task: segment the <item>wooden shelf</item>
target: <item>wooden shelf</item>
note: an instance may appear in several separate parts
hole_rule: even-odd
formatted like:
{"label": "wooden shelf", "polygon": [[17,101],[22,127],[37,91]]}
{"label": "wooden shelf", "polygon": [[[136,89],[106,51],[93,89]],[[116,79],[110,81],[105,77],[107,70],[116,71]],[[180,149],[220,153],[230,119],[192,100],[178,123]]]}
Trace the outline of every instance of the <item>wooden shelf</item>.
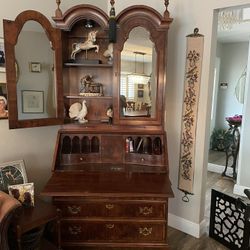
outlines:
{"label": "wooden shelf", "polygon": [[82,124],[78,122],[79,121],[72,119],[74,118],[65,117],[64,120],[64,124],[67,125],[75,125],[88,128],[90,126],[106,126],[110,128],[111,126],[108,122],[108,118],[106,122],[102,122],[101,120],[92,120],[85,123],[82,123]]}
{"label": "wooden shelf", "polygon": [[90,96],[74,95],[64,95],[64,98],[71,99],[103,99],[101,100],[106,99],[110,99],[110,100],[114,97],[110,96]]}
{"label": "wooden shelf", "polygon": [[113,66],[113,64],[91,64],[79,63],[75,63],[68,62],[64,63],[64,66],[69,67],[88,67],[95,68],[93,67],[100,68],[112,68]]}

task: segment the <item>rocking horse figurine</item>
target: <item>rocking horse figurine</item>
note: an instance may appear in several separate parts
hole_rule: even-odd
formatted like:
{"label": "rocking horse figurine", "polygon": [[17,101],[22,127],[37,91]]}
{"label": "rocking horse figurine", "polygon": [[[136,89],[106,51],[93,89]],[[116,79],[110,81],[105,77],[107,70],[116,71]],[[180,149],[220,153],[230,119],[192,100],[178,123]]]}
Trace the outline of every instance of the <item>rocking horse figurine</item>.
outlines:
{"label": "rocking horse figurine", "polygon": [[96,35],[98,31],[92,31],[88,33],[88,38],[85,42],[75,43],[72,44],[72,48],[71,59],[75,59],[76,54],[83,50],[85,50],[86,54],[86,60],[87,58],[87,51],[91,49],[95,48],[95,52],[98,53],[99,49],[99,45],[94,44],[96,41]]}

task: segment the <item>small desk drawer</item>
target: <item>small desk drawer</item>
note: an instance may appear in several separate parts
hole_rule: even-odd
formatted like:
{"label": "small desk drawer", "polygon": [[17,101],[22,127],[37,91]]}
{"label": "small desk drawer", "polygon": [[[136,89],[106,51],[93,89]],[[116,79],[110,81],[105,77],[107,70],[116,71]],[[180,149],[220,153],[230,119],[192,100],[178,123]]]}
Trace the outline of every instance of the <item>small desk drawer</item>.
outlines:
{"label": "small desk drawer", "polygon": [[90,163],[92,162],[97,163],[101,161],[100,158],[100,154],[98,153],[91,153],[89,154],[62,154],[61,156],[61,160],[60,160],[62,165],[83,164],[81,163]]}
{"label": "small desk drawer", "polygon": [[147,154],[131,153],[126,153],[125,156],[125,162],[128,163],[136,164],[149,165],[156,165],[158,166],[163,164],[163,155],[151,155]]}
{"label": "small desk drawer", "polygon": [[115,201],[115,202],[108,201],[106,202],[87,202],[83,203],[75,202],[69,202],[62,204],[60,203],[56,204],[59,209],[61,209],[63,217],[86,217],[84,218],[93,217],[117,217],[124,218],[131,217],[136,218],[134,217],[141,218],[150,218],[165,219],[166,215],[166,203],[162,202],[151,202],[153,203],[147,202],[119,202]]}
{"label": "small desk drawer", "polygon": [[126,222],[108,221],[104,222],[94,221],[74,221],[68,220],[70,221],[62,221],[61,234],[63,242],[68,242],[72,241],[76,242],[87,241],[96,241],[94,242],[103,241],[122,242],[126,241],[133,242],[164,242],[166,238],[166,225],[163,223],[134,222]]}

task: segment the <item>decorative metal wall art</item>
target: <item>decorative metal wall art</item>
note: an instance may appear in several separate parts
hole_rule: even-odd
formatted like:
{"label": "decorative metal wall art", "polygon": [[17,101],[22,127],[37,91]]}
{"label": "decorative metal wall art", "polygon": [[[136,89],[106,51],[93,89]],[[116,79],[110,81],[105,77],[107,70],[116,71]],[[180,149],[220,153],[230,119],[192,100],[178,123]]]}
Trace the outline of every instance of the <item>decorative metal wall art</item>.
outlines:
{"label": "decorative metal wall art", "polygon": [[198,105],[201,76],[202,60],[203,52],[204,36],[197,33],[200,31],[196,28],[193,34],[187,36],[187,47],[186,62],[184,90],[184,99],[182,117],[181,145],[180,152],[180,160],[179,179],[179,183],[178,188],[184,192],[185,196],[183,197],[183,201],[188,201],[187,194],[192,194],[193,192],[194,168],[195,148],[197,117]]}
{"label": "decorative metal wall art", "polygon": [[243,199],[233,197],[212,189],[211,196],[210,224],[209,229],[209,236],[222,244],[228,248],[232,250],[240,249],[245,250],[249,249],[250,225],[250,204],[242,200]]}

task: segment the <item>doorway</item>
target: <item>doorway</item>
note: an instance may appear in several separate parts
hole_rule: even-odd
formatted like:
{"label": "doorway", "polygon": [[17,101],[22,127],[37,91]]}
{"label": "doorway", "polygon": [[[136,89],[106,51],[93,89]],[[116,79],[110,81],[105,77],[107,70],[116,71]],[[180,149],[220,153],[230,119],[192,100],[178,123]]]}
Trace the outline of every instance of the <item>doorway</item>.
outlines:
{"label": "doorway", "polygon": [[[214,68],[213,89],[210,128],[210,143],[208,155],[208,169],[207,187],[218,189],[218,184],[216,187],[215,180],[219,185],[219,189],[226,193],[233,194],[233,188],[236,180],[233,179],[233,169],[229,167],[227,173],[229,177],[223,177],[222,174],[225,169],[226,161],[227,140],[231,140],[227,136],[227,131],[231,128],[226,118],[241,115],[243,116],[242,123],[239,130],[243,137],[244,115],[246,102],[245,101],[246,97],[245,89],[247,89],[247,73],[250,68],[249,63],[249,49],[250,27],[250,8],[245,6],[239,6],[237,7],[215,11],[218,16],[217,29],[217,39],[216,54],[214,59]],[[205,215],[205,219],[208,220],[210,204],[210,192],[206,194]],[[235,20],[222,19],[229,16],[235,17]],[[241,151],[237,156],[237,160],[236,167],[241,155]],[[229,158],[228,166],[231,166],[233,159]],[[240,151],[243,149],[240,145]],[[213,17],[217,19],[217,16]],[[230,21],[232,23],[226,23]]]}
{"label": "doorway", "polygon": [[[227,148],[230,143],[231,138],[228,132],[231,124],[228,123],[226,119],[229,117],[240,116],[243,114],[244,100],[244,93],[246,81],[246,76],[249,48],[250,12],[250,8],[244,7],[233,7],[235,8],[219,10],[218,14],[217,31],[217,43],[215,63],[213,89],[210,130],[210,142],[208,162],[208,170],[214,172],[221,173],[225,170]],[[232,165],[233,158],[228,156],[228,166]],[[229,166],[227,175],[231,176],[233,171]],[[228,17],[232,17],[232,20]]]}

